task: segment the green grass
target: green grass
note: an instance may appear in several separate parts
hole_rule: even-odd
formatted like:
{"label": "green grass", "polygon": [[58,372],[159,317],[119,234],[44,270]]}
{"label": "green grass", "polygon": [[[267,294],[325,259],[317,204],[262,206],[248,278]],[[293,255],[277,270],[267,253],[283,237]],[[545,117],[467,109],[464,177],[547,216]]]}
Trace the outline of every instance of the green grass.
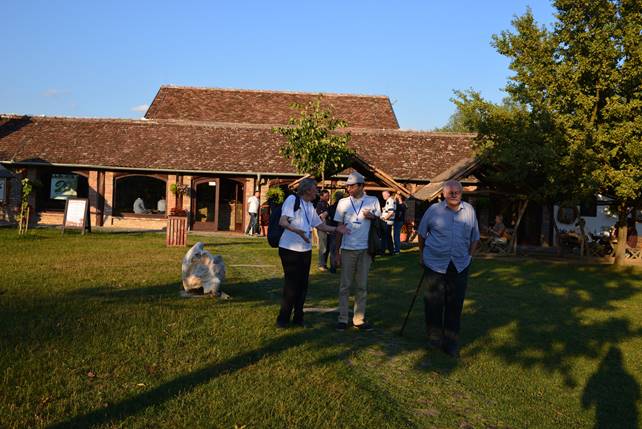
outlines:
{"label": "green grass", "polygon": [[[219,427],[223,428],[412,427],[515,427],[639,427],[641,419],[640,386],[642,382],[642,270],[572,265],[538,261],[476,260],[472,268],[463,319],[462,358],[458,361],[425,349],[422,302],[417,302],[403,338],[397,335],[419,278],[416,250],[375,262],[370,278],[368,317],[377,326],[374,333],[334,332],[335,313],[307,313],[308,330],[274,328],[283,277],[276,251],[257,239],[190,236],[190,244],[201,239],[213,253],[222,254],[230,269],[223,290],[234,297],[229,301],[179,298],[180,262],[186,249],[168,249],[159,234],[65,234],[50,230],[33,230],[28,237],[18,238],[15,230],[0,230],[0,427]],[[337,304],[338,276],[313,272],[307,306],[333,307]],[[272,265],[267,267],[233,267],[240,264]]]}

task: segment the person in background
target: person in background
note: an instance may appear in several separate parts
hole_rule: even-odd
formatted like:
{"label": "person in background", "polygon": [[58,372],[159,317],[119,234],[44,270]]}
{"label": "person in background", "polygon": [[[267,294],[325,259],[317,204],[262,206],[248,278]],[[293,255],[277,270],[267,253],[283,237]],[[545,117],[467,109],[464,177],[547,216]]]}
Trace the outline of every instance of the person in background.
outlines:
{"label": "person in background", "polygon": [[393,230],[394,240],[394,253],[399,255],[400,251],[400,238],[401,230],[405,222],[405,218],[407,207],[405,203],[405,197],[398,192],[395,197],[396,203],[395,209]]}
{"label": "person in background", "polygon": [[140,197],[139,197],[134,201],[133,208],[134,213],[139,214],[144,214],[149,213],[149,210],[147,209],[146,208],[142,198]]}
{"label": "person in background", "polygon": [[396,207],[395,198],[389,191],[383,191],[382,195],[385,202],[385,205],[382,211],[381,218],[386,224],[386,229],[382,239],[382,248],[381,253],[383,256],[387,250],[390,255],[394,255],[394,248],[392,236],[392,232]]}
{"label": "person in background", "polygon": [[349,196],[340,200],[337,206],[334,219],[338,224],[338,228],[349,226],[351,231],[351,235],[345,236],[337,234],[336,252],[335,256],[340,263],[341,269],[341,276],[339,292],[339,316],[336,331],[346,331],[348,324],[348,309],[350,290],[353,285],[355,286],[355,301],[352,321],[355,328],[362,331],[372,331],[372,325],[366,321],[365,315],[367,291],[368,272],[373,259],[368,252],[368,238],[371,221],[379,217],[381,211],[378,198],[366,195],[364,191],[364,176],[354,171],[347,177],[346,186]]}
{"label": "person in background", "polygon": [[[327,245],[330,262],[330,273],[336,273],[337,264],[336,263],[336,259],[334,256],[336,252],[336,234],[327,234]],[[328,209],[328,215],[326,218],[326,223],[330,226],[336,227],[338,224],[334,219],[337,207],[338,202],[344,197],[344,193],[339,190],[334,193],[334,199],[333,204],[330,205]]]}
{"label": "person in background", "polygon": [[316,182],[312,179],[304,179],[296,190],[300,200],[300,207],[294,212],[296,197],[291,194],[283,203],[279,223],[284,229],[279,242],[279,254],[284,272],[284,285],[280,311],[277,318],[277,327],[285,328],[291,323],[296,326],[304,327],[304,318],[303,307],[307,293],[312,251],[311,237],[313,228],[329,233],[339,232],[349,237],[351,231],[344,225],[333,227],[323,223],[317,214],[312,202],[317,196]]}
{"label": "person in background", "polygon": [[157,203],[157,211],[160,213],[165,213],[166,209],[166,201],[164,195]]}
{"label": "person in background", "polygon": [[[328,234],[320,230],[317,230],[318,240],[318,269],[321,271],[327,271],[328,247],[327,243],[328,241]],[[316,207],[316,211],[320,219],[325,223],[328,215],[329,203],[330,195],[329,191],[324,189],[319,192],[319,200]]]}
{"label": "person in background", "polygon": [[246,235],[252,236],[253,235],[259,235],[258,224],[258,215],[260,203],[259,197],[261,192],[257,191],[247,200],[248,206],[248,212],[250,219],[246,231]]}
{"label": "person in background", "polygon": [[423,282],[426,326],[428,333],[429,347],[442,349],[445,353],[455,358],[459,356],[459,346],[458,342],[462,312],[471,260],[479,245],[480,235],[475,210],[469,203],[461,201],[463,189],[459,181],[449,180],[444,184],[443,193],[444,200],[430,206],[423,216],[418,229],[420,254],[420,263],[424,268]]}

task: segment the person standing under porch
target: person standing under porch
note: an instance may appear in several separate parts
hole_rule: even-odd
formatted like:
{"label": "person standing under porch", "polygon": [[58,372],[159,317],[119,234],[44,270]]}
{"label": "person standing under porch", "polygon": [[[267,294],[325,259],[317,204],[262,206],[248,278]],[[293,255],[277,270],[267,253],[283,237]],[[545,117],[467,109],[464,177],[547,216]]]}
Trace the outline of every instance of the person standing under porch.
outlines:
{"label": "person standing under porch", "polygon": [[385,202],[385,205],[382,211],[381,219],[386,223],[386,228],[382,240],[382,246],[381,255],[384,255],[387,250],[390,255],[394,255],[394,246],[392,236],[392,230],[393,228],[396,205],[394,196],[388,191],[383,191],[382,196]]}
{"label": "person standing under porch", "polygon": [[459,357],[459,336],[462,312],[471,260],[479,245],[480,234],[474,208],[469,204],[462,201],[463,186],[457,181],[451,180],[444,183],[443,194],[444,200],[430,206],[423,216],[418,229],[420,254],[420,263],[424,268],[423,280],[426,328],[427,328],[429,347],[441,349],[450,356]]}
{"label": "person standing under porch", "polygon": [[395,254],[400,254],[400,247],[401,239],[400,241],[401,230],[405,222],[405,218],[407,207],[405,203],[405,197],[398,192],[396,195],[396,203],[394,221],[393,229],[394,243],[394,250]]}
{"label": "person standing under porch", "polygon": [[368,272],[373,258],[368,253],[368,237],[371,220],[378,218],[381,211],[379,201],[376,197],[366,196],[364,190],[364,177],[356,171],[349,175],[346,185],[349,196],[339,201],[334,218],[339,226],[348,226],[352,232],[347,237],[337,233],[336,252],[335,256],[340,263],[341,271],[339,294],[339,316],[336,328],[339,331],[346,331],[348,324],[348,305],[351,286],[355,287],[355,297],[354,312],[352,321],[355,328],[359,330],[368,331],[372,330],[372,326],[366,320],[365,315],[367,291]]}
{"label": "person standing under porch", "polygon": [[[317,229],[318,241],[318,262],[317,266],[320,271],[327,271],[328,247],[328,239],[329,235],[327,233]],[[328,215],[330,194],[328,190],[325,189],[320,191],[319,196],[319,200],[316,207],[316,211],[322,221],[325,223]]]}
{"label": "person standing under porch", "polygon": [[261,192],[257,191],[247,200],[248,208],[248,212],[250,219],[246,231],[246,235],[259,235],[258,224],[258,217],[260,202],[259,198]]}

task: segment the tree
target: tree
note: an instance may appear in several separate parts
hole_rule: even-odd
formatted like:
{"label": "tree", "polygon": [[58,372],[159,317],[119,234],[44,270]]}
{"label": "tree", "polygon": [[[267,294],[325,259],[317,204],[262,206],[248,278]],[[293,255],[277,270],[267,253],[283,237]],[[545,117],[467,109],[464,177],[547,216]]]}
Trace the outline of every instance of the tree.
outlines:
{"label": "tree", "polygon": [[464,133],[475,132],[475,130],[471,126],[461,109],[457,108],[457,110],[450,116],[446,126],[436,128],[432,131],[437,132]]}
{"label": "tree", "polygon": [[290,126],[273,128],[274,132],[280,134],[286,138],[286,142],[280,149],[280,154],[289,159],[300,174],[309,174],[321,179],[321,183],[325,183],[325,178],[341,171],[351,163],[355,153],[347,144],[351,137],[349,133],[339,133],[334,130],[346,127],[347,123],[343,120],[335,118],[331,109],[321,106],[321,97],[305,105],[293,104],[292,108],[300,111],[299,118],[290,118],[289,122]]}
{"label": "tree", "polygon": [[477,157],[481,165],[485,183],[511,196],[518,204],[518,210],[514,233],[512,234],[510,246],[516,252],[517,231],[530,200],[542,203],[563,197],[563,191],[569,187],[559,185],[564,181],[564,172],[559,166],[560,154],[556,139],[547,136],[544,130],[549,125],[545,119],[536,120],[526,106],[506,100],[500,105],[485,101],[477,91],[457,92],[453,101],[456,105],[466,126],[477,131],[477,135],[473,143]]}
{"label": "tree", "polygon": [[505,89],[513,102],[524,107],[530,125],[536,128],[544,144],[548,144],[559,166],[559,176],[553,175],[550,179],[558,179],[551,185],[566,186],[575,196],[598,192],[614,197],[618,210],[619,237],[615,263],[623,262],[625,247],[627,208],[640,202],[642,190],[642,2],[638,0],[589,0],[582,2],[571,0],[557,0],[553,3],[557,10],[556,21],[550,29],[538,26],[529,10],[513,21],[514,32],[505,31],[493,37],[493,43],[499,53],[510,59],[510,68],[514,73]]}

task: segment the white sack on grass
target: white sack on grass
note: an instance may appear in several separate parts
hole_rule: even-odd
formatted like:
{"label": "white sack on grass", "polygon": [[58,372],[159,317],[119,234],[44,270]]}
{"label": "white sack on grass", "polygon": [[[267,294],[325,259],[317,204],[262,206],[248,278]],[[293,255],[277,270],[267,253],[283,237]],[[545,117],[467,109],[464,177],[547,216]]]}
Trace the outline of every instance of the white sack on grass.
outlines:
{"label": "white sack on grass", "polygon": [[205,243],[197,242],[187,253],[183,259],[182,264],[182,283],[184,288],[187,292],[200,293],[202,287],[202,294],[211,294],[218,297],[228,298],[229,296],[221,291],[221,284],[225,278],[225,266],[222,256],[218,255],[213,255],[208,251],[203,249]]}

